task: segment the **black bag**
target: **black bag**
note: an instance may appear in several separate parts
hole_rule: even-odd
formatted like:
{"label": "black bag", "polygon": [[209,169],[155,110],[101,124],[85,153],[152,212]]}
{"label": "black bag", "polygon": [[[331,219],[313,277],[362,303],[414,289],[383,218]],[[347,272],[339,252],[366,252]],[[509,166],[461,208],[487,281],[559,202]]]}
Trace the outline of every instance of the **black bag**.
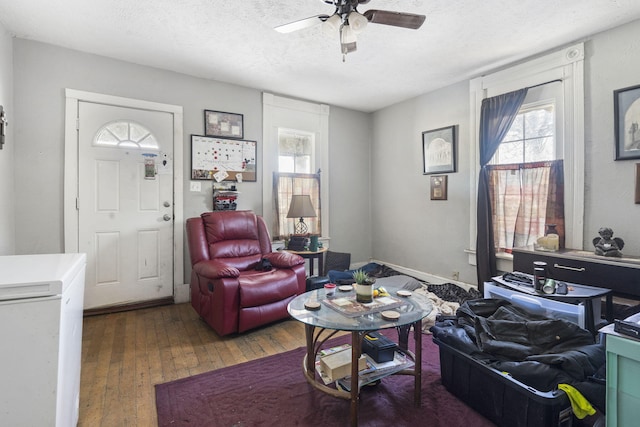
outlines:
{"label": "black bag", "polygon": [[289,241],[288,244],[287,249],[295,251],[304,251],[305,246],[309,245],[308,244],[307,242],[308,238],[304,236],[291,236]]}
{"label": "black bag", "polygon": [[260,271],[268,271],[272,270],[273,267],[271,263],[268,259],[264,258],[263,257],[256,267],[255,270]]}

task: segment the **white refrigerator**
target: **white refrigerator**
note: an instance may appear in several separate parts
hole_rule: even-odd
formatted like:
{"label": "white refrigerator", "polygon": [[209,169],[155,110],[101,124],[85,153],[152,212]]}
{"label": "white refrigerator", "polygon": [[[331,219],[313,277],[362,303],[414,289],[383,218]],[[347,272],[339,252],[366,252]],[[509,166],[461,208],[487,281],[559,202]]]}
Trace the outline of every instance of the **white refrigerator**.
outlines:
{"label": "white refrigerator", "polygon": [[83,305],[86,261],[86,254],[44,254],[34,255],[0,256],[0,426],[46,426],[67,427],[76,426],[78,421],[82,338]]}

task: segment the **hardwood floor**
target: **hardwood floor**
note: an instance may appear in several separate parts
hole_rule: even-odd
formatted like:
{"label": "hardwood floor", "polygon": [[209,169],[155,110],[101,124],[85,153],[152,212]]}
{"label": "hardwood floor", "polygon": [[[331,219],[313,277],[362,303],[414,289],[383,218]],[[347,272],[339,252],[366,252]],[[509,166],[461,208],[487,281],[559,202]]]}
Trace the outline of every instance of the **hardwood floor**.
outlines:
{"label": "hardwood floor", "polygon": [[290,350],[305,345],[304,328],[300,322],[287,320],[240,335],[222,338],[200,319],[188,303],[83,318],[83,337],[79,426],[91,427],[136,426],[157,426],[154,385]]}

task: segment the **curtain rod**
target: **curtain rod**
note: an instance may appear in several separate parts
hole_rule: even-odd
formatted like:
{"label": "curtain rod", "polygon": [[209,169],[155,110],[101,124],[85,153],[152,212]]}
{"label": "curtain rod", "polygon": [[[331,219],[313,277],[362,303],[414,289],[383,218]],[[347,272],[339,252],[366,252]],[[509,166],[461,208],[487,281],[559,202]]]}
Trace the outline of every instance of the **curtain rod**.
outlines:
{"label": "curtain rod", "polygon": [[534,88],[548,84],[556,82],[561,82],[564,80],[560,79],[557,79],[553,80],[542,83],[527,87],[527,89],[531,89]]}

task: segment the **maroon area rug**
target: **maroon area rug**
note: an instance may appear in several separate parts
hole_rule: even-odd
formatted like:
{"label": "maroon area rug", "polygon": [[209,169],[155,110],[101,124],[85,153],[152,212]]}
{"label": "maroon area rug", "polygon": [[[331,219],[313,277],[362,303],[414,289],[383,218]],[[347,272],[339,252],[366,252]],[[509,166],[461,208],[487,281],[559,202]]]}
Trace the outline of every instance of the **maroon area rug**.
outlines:
{"label": "maroon area rug", "polygon": [[[305,351],[302,347],[291,351],[167,383],[156,385],[156,402],[159,426],[251,427],[256,426],[349,426],[349,401],[333,397],[315,389],[307,383],[302,372],[302,361]],[[360,401],[359,426],[371,426],[488,427],[494,425],[447,391],[440,382],[439,350],[429,335],[423,335],[423,354],[422,399],[420,408],[413,405],[413,377],[400,375],[386,378],[377,386],[363,388]],[[346,337],[334,339],[332,343],[344,341]]]}

